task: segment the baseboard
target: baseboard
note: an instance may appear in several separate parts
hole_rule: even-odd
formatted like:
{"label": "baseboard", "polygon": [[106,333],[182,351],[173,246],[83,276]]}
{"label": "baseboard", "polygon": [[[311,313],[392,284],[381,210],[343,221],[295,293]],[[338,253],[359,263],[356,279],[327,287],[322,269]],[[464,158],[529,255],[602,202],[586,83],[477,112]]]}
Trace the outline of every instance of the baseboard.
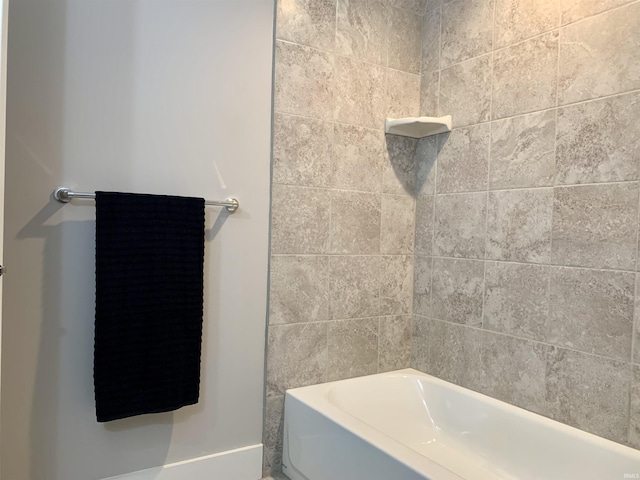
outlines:
{"label": "baseboard", "polygon": [[122,475],[106,478],[102,480],[212,480],[216,479],[233,480],[257,480],[261,478],[262,468],[262,444],[258,444],[175,463]]}

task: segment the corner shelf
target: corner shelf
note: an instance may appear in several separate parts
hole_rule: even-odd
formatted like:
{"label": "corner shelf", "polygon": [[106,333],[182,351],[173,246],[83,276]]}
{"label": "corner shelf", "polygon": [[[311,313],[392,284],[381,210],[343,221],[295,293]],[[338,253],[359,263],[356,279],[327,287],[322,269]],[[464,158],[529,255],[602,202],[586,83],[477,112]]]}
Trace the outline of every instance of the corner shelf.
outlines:
{"label": "corner shelf", "polygon": [[385,133],[414,138],[421,138],[451,131],[452,125],[452,117],[449,115],[441,117],[408,117],[396,119],[388,117],[385,121]]}

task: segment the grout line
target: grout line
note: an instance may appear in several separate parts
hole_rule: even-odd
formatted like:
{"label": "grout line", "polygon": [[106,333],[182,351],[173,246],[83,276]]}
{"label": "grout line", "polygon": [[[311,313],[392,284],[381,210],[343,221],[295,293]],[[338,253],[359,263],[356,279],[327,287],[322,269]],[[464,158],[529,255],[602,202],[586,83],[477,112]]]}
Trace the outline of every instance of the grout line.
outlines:
{"label": "grout line", "polygon": [[431,265],[430,264],[429,286],[429,306],[428,310],[430,316],[433,312],[433,300],[434,278],[434,268],[435,260],[433,256],[432,255],[430,259]]}
{"label": "grout line", "polygon": [[[321,257],[344,258],[375,258],[384,256],[385,257],[396,257],[396,258],[409,256],[412,254],[344,254],[322,253],[276,253],[271,256],[278,257]],[[429,255],[421,255],[424,256],[431,256]]]}
{"label": "grout line", "polygon": [[557,108],[555,106],[542,109],[522,112],[512,115],[496,118],[491,120],[468,124],[456,126],[451,130],[454,130],[464,128],[468,128],[473,126],[485,124],[491,121],[495,122],[502,121],[534,114],[547,112],[559,108],[568,108],[585,104],[612,99],[618,97],[640,93],[640,89],[635,89],[629,90],[595,98],[566,103],[567,104],[559,104]]}
{"label": "grout line", "polygon": [[[635,359],[636,348],[638,348],[636,337],[640,332],[638,332],[639,323],[638,314],[638,308],[636,308],[636,303],[638,300],[638,279],[640,276],[636,272],[634,299],[634,310],[632,327],[631,348],[631,363],[637,362],[640,363],[640,358]],[[639,263],[638,258],[639,250],[638,246],[640,242],[640,196],[639,194],[637,218],[638,217],[636,235],[636,270],[637,272]]]}
{"label": "grout line", "polygon": [[415,315],[421,318],[463,328],[466,328],[480,332],[511,338],[552,348],[560,349],[606,360],[613,361],[626,365],[633,365],[633,363],[613,357],[608,357],[603,355],[587,352],[564,346],[545,342],[525,337],[521,337],[508,333],[477,327],[460,323],[453,322],[432,317],[428,317],[417,315]]}
{"label": "grout line", "polygon": [[[488,230],[490,190],[489,191],[491,166],[493,123],[493,95],[494,89],[495,71],[494,67],[495,63],[496,37],[496,21],[497,1],[493,0],[492,25],[491,66],[491,76],[489,114],[490,123],[489,124],[489,138],[487,168],[487,177],[485,187],[486,194],[485,199],[485,217],[483,251],[483,274],[482,297],[482,307],[480,321],[481,328],[484,328],[485,303],[486,293],[486,278],[489,234]],[[481,339],[481,361],[484,351],[484,333]]]}
{"label": "grout line", "polygon": [[627,416],[626,418],[626,422],[628,426],[627,433],[625,440],[630,447],[631,442],[630,442],[632,430],[633,421],[632,414],[633,409],[632,404],[633,400],[634,380],[634,367],[633,362],[628,365],[628,399],[626,412]]}
{"label": "grout line", "polygon": [[481,322],[481,326],[484,326],[485,301],[486,295],[486,278],[488,249],[489,235],[488,229],[489,217],[489,201],[490,191],[488,190],[489,182],[489,175],[491,160],[491,140],[492,130],[490,125],[490,140],[488,149],[489,153],[487,173],[487,191],[485,201],[485,225],[484,237],[483,270],[482,302]]}
{"label": "grout line", "polygon": [[[556,78],[556,86],[555,84],[556,89],[555,93],[556,99],[556,133],[557,131],[557,110],[559,106],[560,90],[560,51],[563,29],[561,28],[558,33],[557,50]],[[561,8],[559,8],[560,21],[559,22],[561,25]]]}
{"label": "grout line", "polygon": [[[327,245],[326,249],[327,255],[331,251],[332,229],[333,203],[331,191],[329,191],[329,208],[328,231]],[[328,266],[327,293],[329,297],[328,314],[329,318],[331,318],[332,310],[333,297],[330,293],[331,289],[331,281],[332,273],[331,275],[330,257],[327,261]],[[335,139],[336,135],[335,130],[335,122],[332,126],[331,158],[329,175],[332,176],[333,165],[335,158]],[[327,332],[327,349],[328,347],[328,330]],[[328,363],[328,357],[327,359],[327,365]]]}
{"label": "grout line", "polygon": [[[636,0],[627,4],[612,8],[563,25],[560,17],[559,26],[555,27],[517,41],[501,47],[496,48],[495,35],[495,19],[496,3],[494,3],[493,27],[492,38],[492,46],[493,52],[500,52],[508,49],[553,33],[558,32],[565,28],[582,22],[595,17],[608,14],[608,13],[628,7],[636,3],[640,0]],[[490,52],[484,52],[486,53],[470,58],[442,67],[442,69],[450,68],[456,66],[484,55],[488,54]],[[561,10],[559,14],[561,16]]]}
{"label": "grout line", "polygon": [[583,266],[570,265],[547,263],[538,263],[487,258],[474,258],[456,257],[440,255],[404,254],[343,254],[321,253],[272,253],[271,256],[276,257],[325,257],[340,258],[365,257],[372,258],[385,256],[386,257],[405,257],[409,256],[426,257],[430,257],[433,259],[440,259],[456,261],[479,262],[492,262],[510,265],[535,266],[551,268],[555,268],[585,270],[600,272],[606,272],[626,274],[636,274],[636,270]]}
{"label": "grout line", "polygon": [[439,28],[438,51],[438,71],[442,71],[442,37],[443,25],[444,7],[443,3],[439,8],[440,12],[439,13]]}
{"label": "grout line", "polygon": [[380,373],[380,343],[381,329],[382,317],[378,317],[377,338],[377,357],[376,372]]}
{"label": "grout line", "polygon": [[384,123],[381,128],[365,125],[355,124],[342,122],[334,119],[325,119],[311,116],[285,112],[283,111],[275,111],[275,115],[280,115],[297,118],[315,121],[325,123],[334,123],[341,126],[358,128],[359,129],[369,130],[379,132],[384,130]]}
{"label": "grout line", "polygon": [[[599,186],[618,185],[626,185],[640,182],[637,178],[633,180],[611,181],[595,183],[582,183],[562,185],[552,185],[529,187],[519,187],[507,188],[489,189],[488,192],[499,192],[522,191],[548,190],[551,189]],[[440,196],[466,195],[486,193],[488,190],[471,190],[467,191],[447,192],[434,194]],[[311,188],[325,188],[323,187],[308,187]],[[426,194],[425,196],[433,195],[431,194]]]}
{"label": "grout line", "polygon": [[443,20],[444,4],[439,7],[439,27],[438,50],[438,74],[436,96],[436,110],[435,114],[438,115],[440,114],[440,108],[441,86],[442,58],[442,40]]}
{"label": "grout line", "polygon": [[[552,181],[555,185],[557,181],[557,160],[558,138],[558,125],[559,99],[560,65],[560,38],[558,38],[558,44],[556,72],[556,107],[554,113],[554,169],[553,173],[554,177]],[[551,285],[552,269],[549,267],[547,274],[547,311],[545,317],[545,335],[551,314]],[[549,248],[549,260],[551,261],[553,257],[553,228],[555,204],[557,189],[553,188],[552,193],[551,226]],[[546,367],[545,372],[545,392],[547,388],[547,369]],[[549,363],[548,353],[547,351],[546,365],[548,368]],[[561,18],[561,8],[559,8],[559,14]],[[561,24],[561,20],[557,23]],[[561,35],[561,30],[559,36]]]}
{"label": "grout line", "polygon": [[562,11],[561,16],[560,23],[562,28],[573,25],[598,16],[604,15],[608,13],[622,9],[639,2],[636,0],[634,1],[629,1],[629,2],[619,6],[609,8],[601,12],[595,13],[588,16],[563,25],[562,22]]}
{"label": "grout line", "polygon": [[408,313],[404,312],[402,313],[389,314],[381,315],[365,316],[359,317],[349,317],[330,319],[317,320],[309,321],[305,321],[285,323],[279,323],[271,325],[273,327],[284,327],[303,326],[317,324],[325,324],[361,320],[371,320],[381,318],[406,317],[411,317],[412,315]]}
{"label": "grout line", "polygon": [[[619,185],[626,185],[640,182],[637,180],[624,180],[622,181],[591,183],[583,183],[563,185],[554,185],[530,187],[522,187],[491,189],[487,191],[491,192],[531,191],[539,190],[584,187]],[[396,197],[405,198],[411,196],[407,194],[385,193],[370,191],[330,187],[284,183],[274,182],[273,184],[278,186],[302,188],[323,191],[333,191],[347,193],[354,193],[376,195],[391,197]],[[446,192],[434,194],[423,194],[419,196],[440,196],[467,195],[484,193],[488,190],[472,190],[470,191]]]}
{"label": "grout line", "polygon": [[[552,269],[548,267],[547,278],[547,307],[545,317],[545,323],[544,334],[547,335],[547,326],[549,323],[551,316],[551,285]],[[546,373],[545,371],[545,390],[546,388]],[[546,358],[547,366],[548,364],[548,358]],[[548,357],[549,352],[546,356]]]}
{"label": "grout line", "polygon": [[[438,171],[439,165],[438,156],[441,137],[437,136],[435,142],[435,151],[433,168],[434,174],[434,182],[432,200],[432,207],[431,250],[429,284],[429,306],[428,311],[431,316],[433,308],[434,272],[434,268],[435,262],[434,258],[436,233],[436,218],[437,216],[436,201]],[[430,365],[429,360],[426,364]]]}
{"label": "grout line", "polygon": [[638,203],[637,220],[636,241],[636,258],[635,267],[636,271],[637,271],[640,264],[638,257],[639,253],[640,253],[638,245],[640,245],[640,199],[639,197]]}
{"label": "grout line", "polygon": [[[351,56],[333,51],[324,49],[288,40],[278,38],[275,41],[289,45],[301,47],[325,54],[364,64],[375,67],[387,69],[402,73],[418,76],[420,74],[414,72],[388,66],[388,58],[386,62],[377,63],[366,60],[359,57]],[[388,55],[388,40],[387,43],[387,51],[386,55]]]}
{"label": "grout line", "polygon": [[491,59],[491,75],[490,98],[490,110],[489,117],[490,121],[493,120],[493,96],[495,72],[494,71],[495,58],[496,46],[496,22],[497,0],[493,0],[492,24],[491,26],[492,30]]}
{"label": "grout line", "polygon": [[382,248],[382,214],[380,217],[380,250],[378,255],[379,259],[378,268],[378,300],[377,311],[379,317],[382,312],[382,284],[384,272],[383,270],[384,258],[381,252]]}
{"label": "grout line", "polygon": [[479,258],[471,258],[457,257],[434,255],[435,258],[458,261],[479,262],[494,262],[503,264],[520,265],[524,266],[529,265],[553,268],[577,269],[602,272],[623,273],[630,273],[635,274],[635,270],[629,270],[609,268],[583,266],[567,265],[548,263],[539,263],[493,259],[489,258],[485,259]]}
{"label": "grout line", "polygon": [[433,185],[432,204],[432,225],[431,232],[432,236],[431,243],[431,254],[433,257],[435,250],[436,224],[437,211],[436,205],[438,182],[438,177],[439,163],[438,158],[441,136],[440,138],[439,134],[435,140],[435,150],[433,166]]}
{"label": "grout line", "polygon": [[[497,118],[491,120],[456,126],[451,130],[456,130],[486,124],[492,122],[499,122],[535,114],[539,114],[557,109],[564,109],[595,102],[608,100],[623,96],[636,94],[640,93],[640,89],[633,89],[616,93],[595,98],[578,101],[542,109],[523,112],[508,116]],[[278,110],[273,113],[279,115],[283,115],[307,119],[324,122],[332,122],[341,125],[379,131],[384,131],[384,124],[379,128],[373,126],[347,123],[334,120],[321,118]],[[438,73],[438,86],[437,105],[439,110],[439,101],[440,79],[442,70],[427,73]]]}
{"label": "grout line", "polygon": [[638,335],[638,310],[639,309],[635,308],[638,296],[639,290],[639,280],[640,275],[636,274],[635,284],[634,301],[634,310],[632,330],[631,347],[631,363],[640,363],[640,358],[638,359],[635,358],[635,350],[638,346],[636,338],[636,335]]}
{"label": "grout line", "polygon": [[[339,188],[327,186],[306,185],[300,184],[289,183],[273,182],[273,184],[282,187],[291,187],[321,191],[361,194],[374,195],[389,197],[406,198],[412,198],[410,194],[387,193],[381,192],[363,190]],[[627,182],[618,182],[621,183],[631,183],[632,181]],[[462,193],[475,193],[473,192],[459,192]]]}
{"label": "grout line", "polygon": [[384,66],[387,67],[389,66],[389,54],[390,48],[389,48],[391,41],[391,29],[393,13],[394,6],[383,5],[385,13],[385,17],[386,22],[385,29],[385,35],[386,39],[384,57],[385,63],[384,61]]}
{"label": "grout line", "polygon": [[[545,317],[545,335],[549,324],[552,310],[551,303],[551,296],[552,286],[551,282],[552,276],[552,269],[548,267],[547,278],[547,309]],[[552,194],[552,199],[551,218],[550,220],[551,226],[549,248],[549,260],[551,261],[553,257],[553,236],[554,214],[557,189],[553,187]],[[557,149],[558,143],[557,139],[558,135],[558,116],[559,108],[555,108],[554,131],[554,178],[557,174]],[[556,106],[558,105],[559,97],[559,89],[558,85],[559,81],[559,45],[558,47],[558,63],[557,67],[558,71],[556,82]],[[549,360],[550,350],[546,354],[545,363],[546,361],[545,376],[545,392],[547,389],[547,375],[549,364]]]}

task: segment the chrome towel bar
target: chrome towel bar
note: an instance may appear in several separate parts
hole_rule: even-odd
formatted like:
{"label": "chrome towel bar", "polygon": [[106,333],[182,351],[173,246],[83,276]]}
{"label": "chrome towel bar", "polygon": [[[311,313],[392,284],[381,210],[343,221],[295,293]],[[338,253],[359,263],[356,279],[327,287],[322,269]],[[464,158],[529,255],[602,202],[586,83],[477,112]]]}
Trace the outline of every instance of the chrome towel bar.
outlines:
{"label": "chrome towel bar", "polygon": [[[95,193],[85,192],[75,192],[66,187],[58,187],[53,193],[53,197],[58,201],[62,203],[69,203],[73,198],[90,199],[95,199],[96,195]],[[214,206],[219,206],[223,207],[231,214],[235,213],[239,207],[239,201],[235,198],[231,197],[223,201],[205,200],[205,205]]]}

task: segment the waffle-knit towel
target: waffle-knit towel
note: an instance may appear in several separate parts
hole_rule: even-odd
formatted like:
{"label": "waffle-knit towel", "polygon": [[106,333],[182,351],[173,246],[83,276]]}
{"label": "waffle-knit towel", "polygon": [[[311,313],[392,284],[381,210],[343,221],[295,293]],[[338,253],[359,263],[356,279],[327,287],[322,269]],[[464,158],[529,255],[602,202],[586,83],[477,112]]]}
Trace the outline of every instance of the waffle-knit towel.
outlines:
{"label": "waffle-knit towel", "polygon": [[105,192],[96,192],[96,297],[94,363],[94,380],[97,420],[103,422],[143,414],[171,411],[198,402],[199,392],[203,305],[204,199]]}

